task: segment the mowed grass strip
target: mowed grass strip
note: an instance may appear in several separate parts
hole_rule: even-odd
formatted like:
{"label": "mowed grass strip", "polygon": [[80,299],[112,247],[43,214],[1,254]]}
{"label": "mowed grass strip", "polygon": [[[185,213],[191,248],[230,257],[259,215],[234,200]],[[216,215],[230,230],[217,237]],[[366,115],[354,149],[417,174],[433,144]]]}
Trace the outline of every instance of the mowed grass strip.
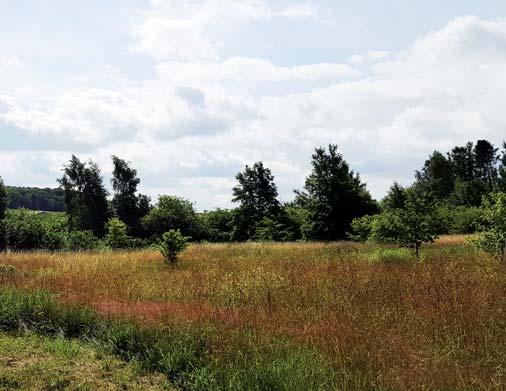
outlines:
{"label": "mowed grass strip", "polygon": [[161,374],[156,375],[144,373],[137,364],[128,364],[108,354],[95,349],[88,345],[78,341],[59,338],[55,339],[28,334],[17,336],[10,334],[0,333],[0,390],[10,391],[15,390],[83,390],[93,391],[98,390],[144,390],[148,391],[173,390],[167,379]]}
{"label": "mowed grass strip", "polygon": [[[179,267],[167,267],[158,253],[151,251],[67,254],[8,254],[0,257],[0,263],[14,266],[17,272],[4,278],[3,284],[26,291],[46,290],[56,294],[60,302],[94,309],[104,315],[131,319],[144,326],[204,335],[206,350],[205,359],[215,363],[213,368],[221,368],[220,379],[249,379],[250,389],[270,389],[254,386],[263,373],[282,373],[278,379],[298,371],[298,386],[305,376],[313,387],[317,377],[325,378],[321,386],[345,390],[376,389],[394,390],[443,389],[468,389],[499,390],[506,388],[506,268],[493,259],[469,246],[460,238],[444,238],[437,243],[423,248],[421,262],[417,263],[409,250],[371,244],[339,243],[328,244],[318,243],[193,245],[182,255]],[[281,389],[289,384],[286,379],[277,383]],[[334,373],[329,375],[327,365]]]}

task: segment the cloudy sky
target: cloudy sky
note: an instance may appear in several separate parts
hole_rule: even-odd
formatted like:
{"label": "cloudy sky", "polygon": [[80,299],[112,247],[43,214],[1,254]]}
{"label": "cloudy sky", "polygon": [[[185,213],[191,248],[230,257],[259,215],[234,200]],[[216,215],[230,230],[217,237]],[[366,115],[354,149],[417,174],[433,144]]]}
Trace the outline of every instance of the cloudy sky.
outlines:
{"label": "cloudy sky", "polygon": [[54,186],[63,166],[72,154],[98,161],[107,179],[111,170],[110,156],[114,154],[131,161],[142,179],[142,191],[155,197],[159,194],[177,194],[196,202],[198,209],[229,206],[235,173],[245,165],[261,159],[273,170],[283,201],[293,199],[293,189],[300,188],[310,168],[310,156],[315,146],[337,143],[346,160],[359,172],[376,198],[381,198],[394,179],[407,185],[430,152],[485,137],[498,145],[506,135],[506,18],[506,2],[502,0],[383,0],[310,0],[165,0],[79,1],[57,0],[0,0],[0,174],[8,185]]}

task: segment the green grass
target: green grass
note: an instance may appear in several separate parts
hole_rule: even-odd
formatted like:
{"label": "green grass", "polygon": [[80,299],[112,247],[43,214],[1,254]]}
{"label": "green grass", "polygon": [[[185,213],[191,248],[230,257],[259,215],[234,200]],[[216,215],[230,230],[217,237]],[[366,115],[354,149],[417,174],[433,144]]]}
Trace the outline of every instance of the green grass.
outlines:
{"label": "green grass", "polygon": [[160,375],[147,374],[141,370],[137,364],[133,363],[128,364],[85,343],[78,341],[59,338],[51,338],[28,334],[17,336],[0,333],[0,391],[23,390],[90,390],[171,390],[168,380]]}
{"label": "green grass", "polygon": [[74,355],[79,346],[61,338],[78,338],[83,341],[91,341],[97,346],[123,360],[136,363],[143,370],[163,374],[174,385],[182,389],[199,390],[326,390],[335,388],[334,373],[318,354],[307,349],[281,340],[267,348],[257,349],[253,337],[237,336],[238,340],[252,340],[252,345],[241,350],[225,352],[226,361],[220,362],[212,358],[212,350],[217,348],[218,332],[212,326],[177,330],[142,327],[130,321],[101,317],[89,309],[56,303],[46,292],[24,293],[12,291],[0,292],[0,331],[28,332],[56,338],[52,343],[53,352],[65,356]]}

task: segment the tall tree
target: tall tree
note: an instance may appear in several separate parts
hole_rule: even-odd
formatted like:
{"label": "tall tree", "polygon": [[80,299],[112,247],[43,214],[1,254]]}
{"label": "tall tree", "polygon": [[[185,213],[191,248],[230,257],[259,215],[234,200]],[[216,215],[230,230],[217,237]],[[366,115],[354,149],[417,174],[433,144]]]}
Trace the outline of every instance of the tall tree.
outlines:
{"label": "tall tree", "polygon": [[6,212],[8,203],[8,199],[7,190],[1,177],[0,178],[0,221],[4,219],[6,215]]}
{"label": "tall tree", "polygon": [[241,205],[235,212],[234,221],[235,228],[233,235],[235,240],[246,240],[252,238],[257,224],[265,217],[275,217],[279,215],[281,208],[280,204],[277,198],[278,195],[277,188],[274,182],[274,178],[269,168],[264,167],[263,162],[257,162],[251,167],[247,165],[244,170],[236,175],[238,185],[233,188],[233,197],[232,201]]}
{"label": "tall tree", "polygon": [[361,182],[359,175],[351,171],[348,164],[339,152],[336,145],[329,145],[327,152],[324,148],[317,148],[312,157],[312,173],[306,178],[304,192],[297,192],[297,202],[308,210],[308,215],[310,222],[309,232],[304,233],[309,239],[331,241],[345,238],[353,219],[359,217],[377,212],[377,206],[366,189],[366,185]]}
{"label": "tall tree", "polygon": [[457,147],[453,148],[451,152],[448,154],[452,167],[453,174],[456,181],[465,182],[470,181],[474,179],[475,167],[473,149],[473,143],[469,142],[465,146]]}
{"label": "tall tree", "polygon": [[406,200],[406,189],[398,184],[396,181],[390,188],[387,194],[381,202],[382,209],[400,209],[404,208]]}
{"label": "tall tree", "polygon": [[434,151],[434,152],[425,163],[421,173],[420,171],[416,173],[416,177],[419,182],[427,186],[428,190],[432,192],[437,198],[442,199],[447,197],[452,193],[454,186],[452,167],[451,162],[443,154],[438,151]]}
{"label": "tall tree", "polygon": [[129,235],[142,236],[143,232],[141,224],[141,220],[149,211],[149,205],[150,201],[148,196],[142,195],[137,195],[137,190],[140,180],[137,176],[137,171],[130,166],[126,161],[112,155],[114,168],[113,173],[112,183],[114,194],[112,202],[114,211],[117,217],[127,225]]}
{"label": "tall tree", "polygon": [[3,181],[0,176],[0,251],[5,250],[7,243],[6,232],[3,220],[5,219],[8,202],[8,197],[6,188]]}
{"label": "tall tree", "polygon": [[498,158],[498,149],[494,147],[491,143],[486,140],[478,140],[473,151],[474,156],[476,177],[486,183],[491,191],[494,188],[497,182],[497,171],[496,166]]}
{"label": "tall tree", "polygon": [[161,238],[163,234],[171,230],[180,230],[184,236],[190,236],[196,240],[200,240],[201,230],[200,223],[192,203],[185,199],[174,196],[160,196],[157,203],[142,220],[142,223],[147,232],[154,237]]}
{"label": "tall tree", "polygon": [[500,191],[505,192],[506,192],[506,142],[503,141],[502,150],[502,152],[500,158],[500,165],[498,171],[498,187]]}
{"label": "tall tree", "polygon": [[63,170],[63,176],[58,180],[65,193],[65,205],[70,229],[75,230],[91,230],[98,236],[102,237],[104,233],[105,224],[108,219],[108,211],[107,192],[103,184],[103,179],[97,164],[90,160],[87,164],[81,162],[74,154]]}

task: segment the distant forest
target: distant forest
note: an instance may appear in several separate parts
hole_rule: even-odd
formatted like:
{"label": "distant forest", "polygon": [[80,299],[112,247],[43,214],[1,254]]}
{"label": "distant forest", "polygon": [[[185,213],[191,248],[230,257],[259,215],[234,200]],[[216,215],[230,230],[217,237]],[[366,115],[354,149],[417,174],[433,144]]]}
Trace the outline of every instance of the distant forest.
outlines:
{"label": "distant forest", "polygon": [[17,187],[7,186],[8,200],[9,200],[8,207],[11,209],[19,209],[23,208],[33,210],[55,212],[61,212],[65,211],[64,190],[62,189],[58,189],[27,187]]}

